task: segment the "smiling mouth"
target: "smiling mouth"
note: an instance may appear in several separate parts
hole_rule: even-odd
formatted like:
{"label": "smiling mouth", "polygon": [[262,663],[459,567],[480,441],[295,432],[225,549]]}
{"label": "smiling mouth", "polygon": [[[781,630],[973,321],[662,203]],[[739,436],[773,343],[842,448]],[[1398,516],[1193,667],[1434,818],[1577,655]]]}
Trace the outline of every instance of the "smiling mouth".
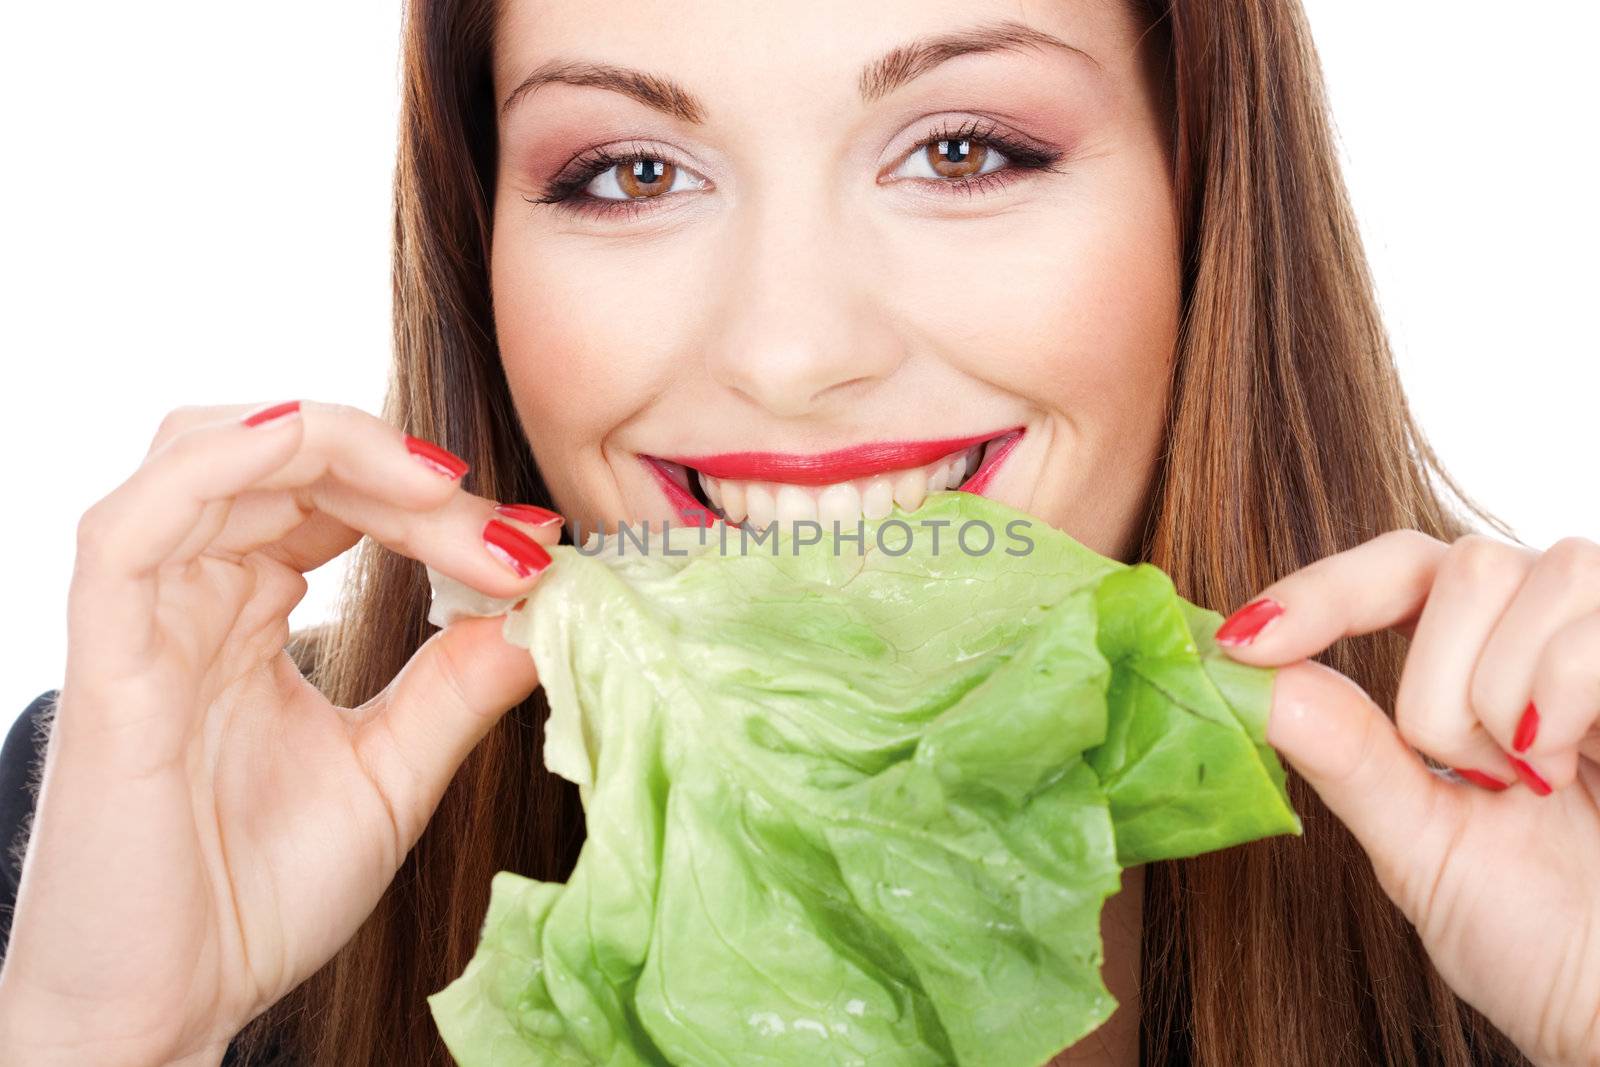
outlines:
{"label": "smiling mouth", "polygon": [[952,489],[981,495],[1022,436],[1021,427],[990,435],[900,444],[873,444],[817,455],[734,453],[697,457],[640,456],[685,524],[705,527],[717,520],[761,531],[775,521],[789,523],[804,520],[845,525],[887,517],[895,506],[908,513],[918,509],[930,493]]}

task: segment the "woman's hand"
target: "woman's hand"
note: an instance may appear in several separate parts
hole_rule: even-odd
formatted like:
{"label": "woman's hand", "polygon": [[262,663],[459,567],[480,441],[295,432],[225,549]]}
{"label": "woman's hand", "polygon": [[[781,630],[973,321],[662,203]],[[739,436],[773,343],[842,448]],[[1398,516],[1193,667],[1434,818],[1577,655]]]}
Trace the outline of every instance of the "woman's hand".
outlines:
{"label": "woman's hand", "polygon": [[[1267,735],[1362,843],[1381,883],[1416,928],[1441,975],[1539,1064],[1600,1064],[1600,546],[1580,538],[1565,539],[1542,553],[1474,534],[1448,544],[1410,530],[1393,532],[1313,564],[1271,585],[1217,631],[1234,658],[1255,665],[1280,666]],[[1392,721],[1352,681],[1318,664],[1301,661],[1341,638],[1389,627],[1411,638]],[[1463,782],[1429,771],[1418,752],[1458,770]]]}
{"label": "woman's hand", "polygon": [[537,684],[530,656],[500,638],[501,619],[467,619],[433,635],[382,693],[357,709],[335,708],[308,683],[285,652],[288,614],[307,589],[303,574],[350,548],[363,534],[495,597],[527,592],[550,557],[530,536],[553,542],[560,520],[516,508],[510,516],[458,486],[465,463],[360,411],[333,405],[290,403],[247,414],[244,408],[181,409],[168,417],[141,467],[83,515],[70,593],[67,665],[0,988],[0,1046],[35,1064],[216,1063],[236,1031],[329,959],[364,921],[421,832],[460,762],[499,716]]}

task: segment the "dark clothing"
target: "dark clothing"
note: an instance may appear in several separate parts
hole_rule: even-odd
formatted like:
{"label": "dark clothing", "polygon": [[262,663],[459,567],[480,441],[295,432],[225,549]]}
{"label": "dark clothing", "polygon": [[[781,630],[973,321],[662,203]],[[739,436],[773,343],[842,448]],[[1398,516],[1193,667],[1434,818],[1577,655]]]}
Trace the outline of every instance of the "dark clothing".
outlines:
{"label": "dark clothing", "polygon": [[[0,750],[0,962],[4,958],[10,935],[12,915],[18,892],[26,835],[37,801],[38,782],[47,741],[48,721],[46,717],[57,695],[56,689],[37,697],[10,729]],[[239,1062],[238,1050],[231,1044],[222,1061],[223,1067],[235,1067]],[[266,1063],[288,1065],[290,1060],[270,1057]]]}
{"label": "dark clothing", "polygon": [[0,748],[0,958],[4,957],[10,934],[12,913],[18,890],[26,827],[30,823],[37,798],[37,780],[46,739],[38,735],[47,727],[42,718],[58,694],[54,689],[38,696],[14,723]]}

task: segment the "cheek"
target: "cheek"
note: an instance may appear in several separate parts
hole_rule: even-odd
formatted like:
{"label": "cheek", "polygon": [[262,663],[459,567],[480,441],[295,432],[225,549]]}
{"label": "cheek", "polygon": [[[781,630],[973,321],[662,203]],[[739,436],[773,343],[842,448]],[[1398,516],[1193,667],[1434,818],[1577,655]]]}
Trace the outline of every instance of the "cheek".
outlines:
{"label": "cheek", "polygon": [[491,268],[497,339],[512,395],[538,458],[592,447],[661,393],[673,367],[671,327],[692,299],[692,279],[654,250],[632,258],[601,242],[590,252],[513,221],[497,223]]}
{"label": "cheek", "polygon": [[1180,299],[1175,224],[1165,188],[1157,181],[1142,189],[1125,175],[1107,175],[1102,182],[1062,183],[1062,191],[1006,215],[971,221],[962,234],[918,244],[921,251],[906,251],[904,292],[917,309],[905,317],[938,334],[928,340],[970,376],[1029,399],[1048,413],[1061,415],[1083,436],[1160,420],[1165,406],[1164,388],[1176,337]]}

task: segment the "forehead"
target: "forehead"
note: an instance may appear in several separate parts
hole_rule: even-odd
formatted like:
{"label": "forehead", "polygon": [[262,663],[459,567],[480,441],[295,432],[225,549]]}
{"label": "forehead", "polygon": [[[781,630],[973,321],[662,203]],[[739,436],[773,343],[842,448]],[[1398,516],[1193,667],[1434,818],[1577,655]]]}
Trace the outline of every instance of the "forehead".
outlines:
{"label": "forehead", "polygon": [[636,0],[624,5],[595,4],[592,0],[501,0],[494,55],[495,98],[504,102],[531,73],[566,64],[603,64],[624,67],[663,79],[646,90],[685,90],[678,117],[711,122],[732,118],[741,111],[810,107],[859,109],[892,85],[943,57],[920,46],[963,35],[1013,37],[1006,54],[1068,53],[1026,41],[1028,34],[1053,37],[1084,53],[1079,60],[1108,69],[1122,65],[1135,46],[1136,28],[1128,0],[808,0]]}

